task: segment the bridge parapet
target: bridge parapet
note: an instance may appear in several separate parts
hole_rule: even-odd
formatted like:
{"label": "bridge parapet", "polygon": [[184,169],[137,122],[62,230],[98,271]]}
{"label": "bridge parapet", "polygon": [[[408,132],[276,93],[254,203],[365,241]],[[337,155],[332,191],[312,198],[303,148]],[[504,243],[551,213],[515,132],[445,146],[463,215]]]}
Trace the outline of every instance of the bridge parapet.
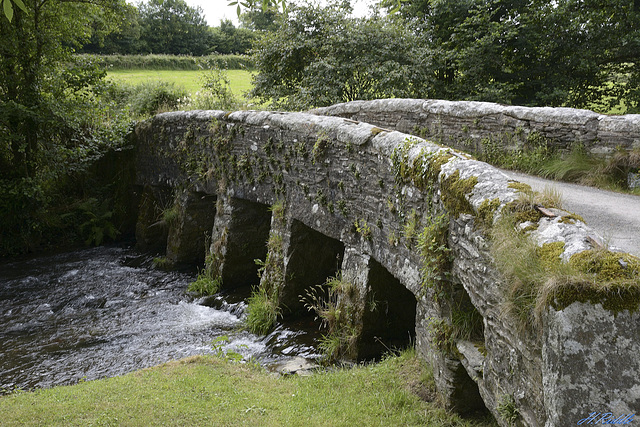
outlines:
{"label": "bridge parapet", "polygon": [[[529,305],[513,308],[523,288],[510,286],[514,279],[497,266],[493,249],[496,224],[510,213],[516,216],[517,235],[538,236],[538,247],[552,250],[551,264],[591,249],[589,229],[576,217],[557,209],[552,218],[534,209],[533,194],[492,167],[453,150],[416,137],[348,119],[298,113],[197,111],[161,114],[137,126],[135,136],[138,149],[136,184],[146,188],[138,226],[141,241],[154,241],[151,231],[158,220],[147,206],[161,205],[160,195],[178,189],[178,201],[214,195],[218,201],[197,205],[215,215],[206,253],[213,260],[224,287],[258,281],[254,258],[265,259],[259,286],[273,290],[283,315],[294,315],[305,308],[299,298],[332,275],[341,277],[335,304],[352,315],[345,325],[351,333],[350,347],[341,355],[357,359],[370,357],[384,346],[414,339],[420,354],[433,365],[438,390],[450,407],[464,413],[486,406],[504,426],[513,418],[528,426],[570,424],[594,412],[633,413],[640,408],[637,378],[640,362],[634,358],[638,349],[637,303],[609,303],[596,292],[561,292],[555,287],[542,297],[536,312],[537,289],[530,288]],[[191,221],[168,224],[168,236],[180,236]],[[191,253],[186,244],[176,245],[169,241],[174,260],[181,260],[176,247]],[[189,204],[179,202],[176,209],[195,218],[200,214],[187,212]],[[603,380],[593,387],[598,378],[616,378],[616,385]],[[635,261],[625,258],[622,263],[633,270]],[[593,289],[583,282],[570,289]],[[622,292],[623,297],[636,296],[633,290]],[[610,360],[617,351],[621,363]],[[590,347],[606,343],[598,352]],[[414,322],[407,326],[407,313]],[[579,337],[570,338],[579,329]]]}
{"label": "bridge parapet", "polygon": [[618,149],[629,150],[640,148],[640,114],[631,114],[619,116],[609,116],[586,110],[565,108],[510,106],[486,102],[412,99],[382,99],[370,101],[355,101],[311,110],[313,114],[342,117],[373,124],[411,134],[416,134],[458,149],[479,153],[485,150],[484,143],[489,140],[499,149],[506,151],[536,142],[531,140],[532,135],[541,136],[556,149],[567,150],[577,143],[582,144],[590,153],[598,155],[609,155]]}

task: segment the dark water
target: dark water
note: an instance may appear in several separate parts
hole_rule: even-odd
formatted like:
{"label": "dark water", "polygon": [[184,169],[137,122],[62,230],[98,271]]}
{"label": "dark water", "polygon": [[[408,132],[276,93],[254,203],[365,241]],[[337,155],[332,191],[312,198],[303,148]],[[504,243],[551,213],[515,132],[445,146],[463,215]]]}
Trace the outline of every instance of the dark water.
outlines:
{"label": "dark water", "polygon": [[225,348],[267,364],[279,362],[295,355],[313,359],[318,357],[314,346],[317,335],[314,326],[302,331],[299,325],[280,326],[268,337],[259,337],[241,330],[245,307],[243,299],[248,291],[211,298],[207,301],[195,300],[186,293],[187,284],[195,278],[193,274],[174,272],[167,273],[153,269],[150,257],[138,254],[130,248],[102,247],[54,255],[0,263],[0,392],[16,388],[27,389],[75,383],[84,379],[89,380],[117,375],[190,355],[210,353],[214,338],[225,335],[230,339]]}

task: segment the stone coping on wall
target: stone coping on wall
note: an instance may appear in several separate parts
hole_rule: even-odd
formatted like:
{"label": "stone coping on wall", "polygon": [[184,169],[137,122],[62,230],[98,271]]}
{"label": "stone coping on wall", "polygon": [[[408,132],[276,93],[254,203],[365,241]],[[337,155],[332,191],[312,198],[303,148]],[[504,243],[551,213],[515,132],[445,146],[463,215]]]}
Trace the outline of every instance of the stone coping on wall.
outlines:
{"label": "stone coping on wall", "polygon": [[420,129],[430,129],[432,134],[436,133],[433,128],[435,124],[447,139],[460,147],[461,141],[477,140],[502,132],[517,133],[519,128],[526,134],[535,131],[556,142],[560,148],[567,149],[577,142],[584,144],[593,154],[610,154],[616,149],[630,150],[640,148],[640,114],[614,115],[603,115],[588,110],[557,107],[529,107],[505,105],[486,102],[413,99],[382,99],[370,101],[354,101],[311,110],[312,114],[344,117],[390,127],[397,130],[410,133]]}

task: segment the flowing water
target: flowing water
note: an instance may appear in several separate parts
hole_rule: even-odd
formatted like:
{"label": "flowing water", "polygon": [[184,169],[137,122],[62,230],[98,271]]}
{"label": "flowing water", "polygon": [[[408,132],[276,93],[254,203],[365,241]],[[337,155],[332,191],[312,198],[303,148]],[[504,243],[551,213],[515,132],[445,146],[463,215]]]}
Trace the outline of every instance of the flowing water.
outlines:
{"label": "flowing water", "polygon": [[191,355],[211,353],[213,340],[223,335],[230,337],[224,348],[269,365],[297,356],[313,359],[318,358],[315,348],[317,332],[315,327],[303,328],[299,325],[278,326],[268,337],[260,337],[241,330],[248,290],[206,299],[194,299],[185,292],[188,285],[195,275],[182,272],[163,272],[153,268],[151,258],[123,247],[100,247],[54,255],[0,262],[0,393],[18,388],[27,389],[75,383],[79,381],[114,376]]}

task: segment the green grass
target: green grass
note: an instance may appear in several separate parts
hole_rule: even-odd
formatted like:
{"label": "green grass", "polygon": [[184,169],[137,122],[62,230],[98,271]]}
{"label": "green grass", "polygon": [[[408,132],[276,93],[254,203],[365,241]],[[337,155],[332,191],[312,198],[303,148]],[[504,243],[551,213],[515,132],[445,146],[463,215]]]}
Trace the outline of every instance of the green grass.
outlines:
{"label": "green grass", "polygon": [[[202,84],[201,77],[204,71],[184,70],[152,70],[133,69],[129,70],[108,70],[107,78],[119,83],[124,83],[134,85],[150,81],[159,81],[172,82],[176,85],[184,88],[192,95],[200,89]],[[231,88],[235,96],[241,96],[252,88],[251,79],[252,72],[244,70],[227,70],[226,72],[230,81]]]}
{"label": "green grass", "polygon": [[483,420],[464,420],[448,413],[433,401],[434,383],[430,373],[411,350],[399,356],[388,358],[378,364],[318,373],[308,377],[276,377],[252,365],[233,363],[220,357],[197,356],[119,377],[80,383],[76,385],[14,394],[0,398],[0,419],[3,426],[72,426],[105,425],[132,426],[170,425],[263,426],[363,426],[382,425],[477,426],[496,425]]}

